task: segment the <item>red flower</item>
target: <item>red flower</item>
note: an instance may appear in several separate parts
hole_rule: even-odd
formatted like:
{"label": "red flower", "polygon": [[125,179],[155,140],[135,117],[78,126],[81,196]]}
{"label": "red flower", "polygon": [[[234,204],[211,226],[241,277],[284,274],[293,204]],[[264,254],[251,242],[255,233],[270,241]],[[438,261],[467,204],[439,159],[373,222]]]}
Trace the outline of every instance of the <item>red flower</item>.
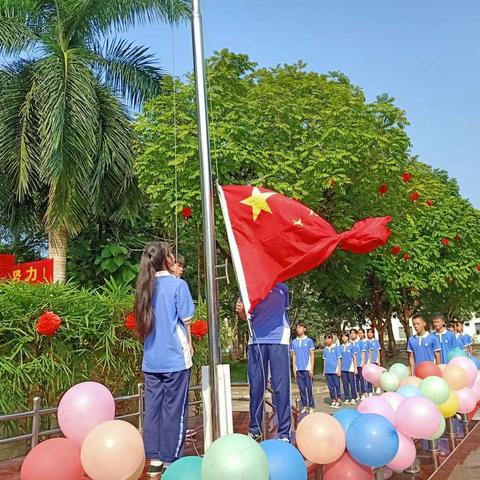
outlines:
{"label": "red flower", "polygon": [[188,219],[192,218],[192,209],[188,207],[183,207],[182,211],[181,213],[184,219]]}
{"label": "red flower", "polygon": [[131,330],[135,330],[136,326],[136,316],[134,312],[132,312],[128,314],[125,320],[124,325],[127,329]]}
{"label": "red flower", "polygon": [[420,198],[420,194],[417,192],[415,191],[410,194],[410,199],[414,202],[415,202]]}
{"label": "red flower", "polygon": [[380,185],[378,189],[378,193],[383,196],[388,192],[389,189],[388,186],[389,185],[383,184],[381,185]]}
{"label": "red flower", "polygon": [[412,174],[407,172],[404,172],[402,176],[403,181],[406,183],[410,182],[411,178],[412,178]]}
{"label": "red flower", "polygon": [[476,267],[476,269],[479,273],[480,271],[480,265],[479,263]]}
{"label": "red flower", "polygon": [[430,199],[425,202],[425,203],[428,207],[432,207],[433,205],[433,201]]}
{"label": "red flower", "polygon": [[202,320],[196,320],[191,326],[191,335],[198,339],[202,338],[207,334],[208,330],[208,324],[206,321]]}
{"label": "red flower", "polygon": [[401,252],[402,251],[400,246],[393,246],[391,249],[391,253],[394,255],[399,255]]}
{"label": "red flower", "polygon": [[462,238],[458,233],[454,238],[455,241],[461,241]]}
{"label": "red flower", "polygon": [[441,241],[442,245],[447,246],[450,242],[448,238],[443,238]]}
{"label": "red flower", "polygon": [[46,311],[45,313],[40,316],[37,322],[36,326],[36,330],[40,335],[47,336],[53,336],[59,329],[62,323],[62,321],[60,317],[54,313],[50,311]]}
{"label": "red flower", "polygon": [[411,255],[407,253],[406,252],[403,256],[403,260],[406,262],[410,260],[411,259]]}

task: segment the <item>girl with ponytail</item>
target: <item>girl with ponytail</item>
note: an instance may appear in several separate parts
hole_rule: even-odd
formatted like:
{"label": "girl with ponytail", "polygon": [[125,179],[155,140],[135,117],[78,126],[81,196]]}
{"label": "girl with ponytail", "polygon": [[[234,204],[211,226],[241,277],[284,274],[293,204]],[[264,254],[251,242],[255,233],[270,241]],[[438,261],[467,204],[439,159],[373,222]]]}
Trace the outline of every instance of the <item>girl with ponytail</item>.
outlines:
{"label": "girl with ponytail", "polygon": [[194,314],[194,305],[187,283],[170,273],[175,262],[175,258],[169,246],[162,242],[154,242],[147,245],[142,255],[140,271],[137,278],[135,304],[137,334],[144,344],[144,351],[142,369],[145,379],[145,413],[144,438],[146,457],[150,459],[149,476],[158,476],[173,462],[181,456],[186,433],[188,414],[188,393],[192,355],[190,328],[190,321]]}

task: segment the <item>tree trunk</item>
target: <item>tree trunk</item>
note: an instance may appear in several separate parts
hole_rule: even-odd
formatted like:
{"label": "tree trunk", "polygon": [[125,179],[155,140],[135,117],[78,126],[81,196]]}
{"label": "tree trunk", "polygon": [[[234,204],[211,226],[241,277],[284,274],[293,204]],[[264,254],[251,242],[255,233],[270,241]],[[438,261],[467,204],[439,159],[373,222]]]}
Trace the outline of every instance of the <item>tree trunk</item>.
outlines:
{"label": "tree trunk", "polygon": [[396,346],[391,317],[390,318],[386,320],[387,331],[388,337],[388,351],[390,356],[391,356],[395,355],[396,351]]}
{"label": "tree trunk", "polygon": [[66,260],[67,254],[68,234],[65,227],[59,227],[59,228],[50,230],[48,233],[49,253],[49,258],[54,259],[54,282],[64,283],[66,279]]}

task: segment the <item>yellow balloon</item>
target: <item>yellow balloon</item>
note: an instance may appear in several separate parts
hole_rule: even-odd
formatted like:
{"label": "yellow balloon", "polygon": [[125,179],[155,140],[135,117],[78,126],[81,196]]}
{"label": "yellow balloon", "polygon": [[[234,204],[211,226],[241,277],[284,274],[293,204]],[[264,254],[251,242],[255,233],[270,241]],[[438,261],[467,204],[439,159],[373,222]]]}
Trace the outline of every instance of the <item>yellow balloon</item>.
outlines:
{"label": "yellow balloon", "polygon": [[458,409],[459,405],[458,399],[456,395],[452,390],[449,397],[446,402],[440,405],[438,405],[438,408],[440,412],[443,416],[444,418],[448,418],[454,416],[456,413]]}

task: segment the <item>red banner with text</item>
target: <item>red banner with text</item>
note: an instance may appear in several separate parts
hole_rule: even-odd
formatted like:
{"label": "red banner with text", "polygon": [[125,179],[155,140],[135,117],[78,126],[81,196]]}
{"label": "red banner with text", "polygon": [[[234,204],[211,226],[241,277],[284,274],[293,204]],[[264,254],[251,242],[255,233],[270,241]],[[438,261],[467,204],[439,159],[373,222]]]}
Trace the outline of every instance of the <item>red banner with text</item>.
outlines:
{"label": "red banner with text", "polygon": [[53,259],[48,259],[16,264],[14,255],[10,255],[0,254],[0,279],[7,279],[20,281],[24,281],[30,283],[53,283],[54,265]]}

